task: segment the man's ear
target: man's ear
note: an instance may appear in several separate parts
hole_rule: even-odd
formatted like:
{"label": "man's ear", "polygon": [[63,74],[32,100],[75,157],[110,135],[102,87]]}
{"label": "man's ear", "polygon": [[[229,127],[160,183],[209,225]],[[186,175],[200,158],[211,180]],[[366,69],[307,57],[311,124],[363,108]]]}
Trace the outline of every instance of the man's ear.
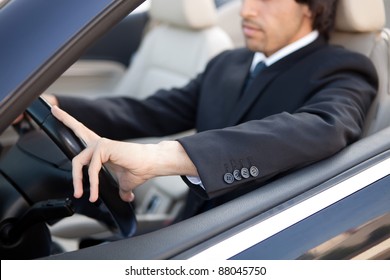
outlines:
{"label": "man's ear", "polygon": [[313,14],[310,8],[309,9],[309,5],[305,4],[303,4],[303,14],[307,17],[311,19],[313,18]]}

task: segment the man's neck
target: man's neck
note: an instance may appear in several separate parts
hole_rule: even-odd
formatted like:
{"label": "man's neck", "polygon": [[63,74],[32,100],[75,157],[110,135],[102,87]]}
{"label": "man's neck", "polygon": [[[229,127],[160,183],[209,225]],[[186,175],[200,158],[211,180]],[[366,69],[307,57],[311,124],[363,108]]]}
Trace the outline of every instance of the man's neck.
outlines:
{"label": "man's neck", "polygon": [[254,70],[253,69],[258,62],[263,61],[264,61],[267,66],[269,66],[290,54],[308,45],[313,42],[318,38],[319,34],[319,33],[316,29],[305,36],[294,42],[286,46],[274,53],[268,57],[266,57],[263,53],[257,52],[255,54],[252,63],[251,70]]}

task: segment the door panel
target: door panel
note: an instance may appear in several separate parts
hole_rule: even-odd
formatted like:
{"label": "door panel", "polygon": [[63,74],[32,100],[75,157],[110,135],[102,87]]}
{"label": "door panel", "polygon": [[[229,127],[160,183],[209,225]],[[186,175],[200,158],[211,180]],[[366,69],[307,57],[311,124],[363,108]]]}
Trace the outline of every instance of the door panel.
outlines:
{"label": "door panel", "polygon": [[[332,205],[252,247],[233,257],[232,259],[341,259],[364,258],[389,258],[390,218],[390,177],[387,176],[362,190]],[[369,253],[371,248],[376,248],[374,252]]]}

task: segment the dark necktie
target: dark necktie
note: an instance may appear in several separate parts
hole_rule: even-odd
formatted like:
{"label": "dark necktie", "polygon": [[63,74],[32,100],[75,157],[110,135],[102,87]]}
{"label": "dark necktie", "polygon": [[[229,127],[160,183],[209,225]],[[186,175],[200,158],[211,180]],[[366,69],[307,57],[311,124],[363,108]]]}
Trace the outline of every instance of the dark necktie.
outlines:
{"label": "dark necktie", "polygon": [[244,93],[253,81],[258,74],[265,68],[267,67],[264,61],[261,61],[257,63],[255,67],[249,74],[244,87],[242,93]]}

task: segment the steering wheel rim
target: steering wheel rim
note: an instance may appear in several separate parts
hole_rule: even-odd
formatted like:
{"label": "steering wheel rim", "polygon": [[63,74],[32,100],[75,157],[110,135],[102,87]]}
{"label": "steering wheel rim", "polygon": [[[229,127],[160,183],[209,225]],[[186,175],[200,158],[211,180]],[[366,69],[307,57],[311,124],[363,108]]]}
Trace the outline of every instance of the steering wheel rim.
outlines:
{"label": "steering wheel rim", "polygon": [[[82,140],[77,137],[71,130],[58,120],[51,114],[51,105],[42,98],[38,97],[26,110],[27,113],[41,129],[45,132],[70,160],[86,147]],[[136,218],[133,208],[130,203],[124,202],[119,195],[117,182],[108,170],[103,167],[99,175],[100,184],[99,193],[100,193],[97,205],[101,202],[104,204],[111,215],[115,225],[122,236],[127,237],[133,235],[136,230],[137,225]]]}

